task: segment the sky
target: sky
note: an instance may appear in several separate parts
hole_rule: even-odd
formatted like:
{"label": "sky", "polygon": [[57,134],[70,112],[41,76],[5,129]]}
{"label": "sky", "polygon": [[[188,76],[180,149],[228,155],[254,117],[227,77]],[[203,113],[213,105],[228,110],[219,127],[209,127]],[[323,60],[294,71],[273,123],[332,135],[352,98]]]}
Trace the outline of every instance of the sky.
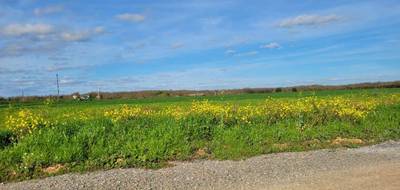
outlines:
{"label": "sky", "polygon": [[326,1],[316,0],[241,0],[233,1],[218,0],[179,1],[102,0],[48,0],[0,0],[0,96],[5,97],[23,95],[53,95],[57,93],[56,74],[60,76],[60,94],[69,94],[74,92],[111,91],[170,90],[188,89],[197,90],[289,86],[315,84],[332,85],[365,82],[400,80],[400,1],[388,0],[367,1],[335,0]]}

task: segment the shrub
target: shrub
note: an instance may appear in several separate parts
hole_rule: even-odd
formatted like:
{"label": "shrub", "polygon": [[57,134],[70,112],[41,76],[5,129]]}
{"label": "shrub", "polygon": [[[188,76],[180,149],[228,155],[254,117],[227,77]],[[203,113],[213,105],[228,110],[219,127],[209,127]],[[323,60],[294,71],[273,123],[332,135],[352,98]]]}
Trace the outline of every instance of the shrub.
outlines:
{"label": "shrub", "polygon": [[13,142],[14,135],[11,131],[7,130],[0,130],[0,149],[2,149],[9,145]]}

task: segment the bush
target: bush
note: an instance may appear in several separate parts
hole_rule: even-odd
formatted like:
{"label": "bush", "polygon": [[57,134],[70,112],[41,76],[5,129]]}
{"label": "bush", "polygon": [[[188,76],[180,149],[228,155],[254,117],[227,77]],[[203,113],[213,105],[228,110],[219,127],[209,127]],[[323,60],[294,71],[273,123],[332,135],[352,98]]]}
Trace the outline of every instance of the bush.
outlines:
{"label": "bush", "polygon": [[12,138],[13,139],[15,138],[14,134],[11,131],[5,130],[0,130],[0,149],[2,149],[11,144],[13,142]]}
{"label": "bush", "polygon": [[282,88],[277,88],[273,91],[276,92],[282,92],[283,91]]}

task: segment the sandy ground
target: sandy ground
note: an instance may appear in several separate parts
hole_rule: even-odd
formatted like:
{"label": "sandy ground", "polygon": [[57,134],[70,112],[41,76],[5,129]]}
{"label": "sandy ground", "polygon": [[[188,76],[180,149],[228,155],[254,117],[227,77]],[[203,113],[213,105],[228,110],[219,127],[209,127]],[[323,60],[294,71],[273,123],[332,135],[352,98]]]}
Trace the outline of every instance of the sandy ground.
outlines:
{"label": "sandy ground", "polygon": [[1,184],[0,189],[301,189],[376,189],[400,189],[400,142],[390,141],[382,144],[354,149],[319,150],[315,151],[292,153],[283,153],[263,155],[239,161],[226,161],[198,160],[191,162],[173,162],[175,166],[156,170],[134,169],[118,169],[81,174],[68,174],[37,180],[26,181],[15,183]]}

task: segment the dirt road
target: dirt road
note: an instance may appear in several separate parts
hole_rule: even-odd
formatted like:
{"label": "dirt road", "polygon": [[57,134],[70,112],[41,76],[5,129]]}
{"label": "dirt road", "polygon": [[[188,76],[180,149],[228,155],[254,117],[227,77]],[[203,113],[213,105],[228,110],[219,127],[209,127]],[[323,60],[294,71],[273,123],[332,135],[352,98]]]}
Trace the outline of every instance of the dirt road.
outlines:
{"label": "dirt road", "polygon": [[17,183],[1,184],[0,189],[358,189],[362,190],[369,189],[400,189],[400,142],[391,141],[377,145],[353,149],[320,150],[316,151],[293,153],[283,153],[264,155],[240,161],[221,161],[199,160],[191,162],[174,162],[176,166],[157,170],[131,169],[118,169],[82,174],[69,174],[38,180],[25,181]]}

